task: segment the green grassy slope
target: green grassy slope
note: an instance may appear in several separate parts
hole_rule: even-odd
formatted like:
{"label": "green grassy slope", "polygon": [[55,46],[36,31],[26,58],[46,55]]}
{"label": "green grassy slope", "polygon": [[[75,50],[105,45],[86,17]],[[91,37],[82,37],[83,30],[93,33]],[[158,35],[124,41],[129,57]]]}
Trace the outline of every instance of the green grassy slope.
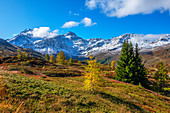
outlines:
{"label": "green grassy slope", "polygon": [[55,64],[42,60],[44,59],[30,57],[25,59],[19,59],[16,57],[8,57],[8,59],[1,59],[2,63],[0,66],[0,112],[37,112],[41,113],[44,112],[68,112],[74,113],[78,112],[91,113],[108,113],[113,112],[120,113],[139,112],[137,113],[146,112],[155,112],[166,113],[170,112],[170,98],[165,96],[160,95],[150,90],[146,89],[141,86],[138,86],[122,82],[120,82],[110,78],[105,78],[105,86],[102,87],[103,91],[93,93],[84,90],[83,85],[84,78],[83,73],[84,72],[83,65],[75,63],[71,66],[65,65]]}
{"label": "green grassy slope", "polygon": [[1,98],[0,102],[2,107],[0,111],[9,112],[15,112],[20,105],[19,112],[74,112],[72,113],[79,112],[99,112],[97,113],[104,112],[142,112],[170,112],[169,108],[170,104],[169,98],[157,94],[151,91],[145,89],[139,86],[131,85],[132,84],[114,83],[111,78],[106,80],[107,85],[104,87],[102,92],[93,93],[83,90],[83,77],[41,77],[37,78],[33,77],[27,77],[19,75],[11,74],[1,74],[3,77],[6,84],[7,90],[7,95]]}

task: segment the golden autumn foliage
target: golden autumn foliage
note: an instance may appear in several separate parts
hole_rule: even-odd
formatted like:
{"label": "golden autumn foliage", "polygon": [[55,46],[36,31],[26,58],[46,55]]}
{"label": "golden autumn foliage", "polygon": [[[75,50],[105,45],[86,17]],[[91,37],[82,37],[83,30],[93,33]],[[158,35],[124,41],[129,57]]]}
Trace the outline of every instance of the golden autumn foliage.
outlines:
{"label": "golden autumn foliage", "polygon": [[103,80],[100,75],[101,73],[100,67],[100,63],[97,63],[96,60],[97,59],[93,60],[93,58],[92,54],[89,56],[90,60],[88,60],[88,65],[86,66],[85,67],[86,72],[85,75],[84,87],[86,90],[93,91],[99,90],[101,89],[100,85],[101,86],[103,82]]}
{"label": "golden autumn foliage", "polygon": [[24,51],[23,53],[22,53],[24,58],[27,58],[28,57],[28,53]]}
{"label": "golden autumn foliage", "polygon": [[54,58],[53,53],[50,57],[50,62],[54,63]]}
{"label": "golden autumn foliage", "polygon": [[19,48],[17,51],[18,51],[18,55],[17,56],[19,59],[24,58],[30,57],[29,56],[29,55],[26,51],[22,52]]}
{"label": "golden autumn foliage", "polygon": [[20,59],[22,56],[21,50],[20,49],[16,50],[18,51],[18,58]]}
{"label": "golden autumn foliage", "polygon": [[48,61],[49,61],[50,58],[48,54],[45,55],[45,60]]}
{"label": "golden autumn foliage", "polygon": [[60,51],[57,55],[56,62],[57,60],[57,63],[61,64],[65,64],[66,57],[65,56],[63,51]]}
{"label": "golden autumn foliage", "polygon": [[115,70],[115,66],[116,62],[114,61],[112,61],[111,63],[111,67],[114,71]]}

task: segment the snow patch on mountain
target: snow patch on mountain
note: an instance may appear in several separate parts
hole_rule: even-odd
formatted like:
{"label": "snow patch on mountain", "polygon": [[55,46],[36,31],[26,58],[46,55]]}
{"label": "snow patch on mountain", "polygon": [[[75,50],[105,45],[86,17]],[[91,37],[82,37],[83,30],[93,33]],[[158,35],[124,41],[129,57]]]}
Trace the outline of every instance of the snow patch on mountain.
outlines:
{"label": "snow patch on mountain", "polygon": [[[44,29],[43,30],[39,28],[41,30],[27,29],[25,30],[18,35],[7,41],[13,44],[21,47],[28,48],[29,48],[44,54],[48,53],[49,54],[57,54],[60,50],[64,51],[64,52],[68,57],[79,56],[87,57],[91,52],[92,50],[94,55],[101,52],[111,52],[120,51],[124,40],[128,40],[130,43],[131,41],[134,46],[137,42],[141,49],[152,49],[158,46],[159,46],[170,43],[170,34],[161,34],[157,35],[149,34],[145,35],[141,34],[129,34],[131,33],[126,34],[116,37],[114,37],[110,39],[94,38],[90,39],[84,39],[80,37],[78,37],[75,33],[71,32],[61,35],[54,35],[47,33],[46,34],[40,33],[38,33],[44,36],[39,36],[34,34],[33,32],[37,30],[37,32],[43,31]],[[46,27],[45,32],[49,32],[49,31]]]}

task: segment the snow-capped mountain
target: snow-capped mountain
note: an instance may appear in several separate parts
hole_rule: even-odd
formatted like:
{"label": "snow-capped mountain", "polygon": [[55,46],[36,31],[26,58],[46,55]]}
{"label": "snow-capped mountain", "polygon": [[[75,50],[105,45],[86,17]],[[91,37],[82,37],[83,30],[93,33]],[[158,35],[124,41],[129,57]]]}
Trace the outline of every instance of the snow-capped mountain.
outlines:
{"label": "snow-capped mountain", "polygon": [[46,53],[51,54],[57,54],[60,50],[64,51],[65,54],[70,57],[78,56],[82,56],[84,57],[88,56],[92,50],[94,55],[98,53],[105,52],[111,52],[120,51],[124,40],[128,40],[134,44],[137,43],[141,49],[152,49],[158,46],[159,46],[170,43],[170,34],[157,35],[147,34],[149,35],[137,34],[126,34],[116,37],[114,37],[110,39],[94,38],[90,39],[84,39],[80,37],[78,37],[75,33],[71,32],[61,35],[56,35],[53,37],[35,37],[32,33],[31,35],[32,30],[30,29],[26,29],[18,35],[8,41],[9,43],[25,48],[29,48],[44,54]]}

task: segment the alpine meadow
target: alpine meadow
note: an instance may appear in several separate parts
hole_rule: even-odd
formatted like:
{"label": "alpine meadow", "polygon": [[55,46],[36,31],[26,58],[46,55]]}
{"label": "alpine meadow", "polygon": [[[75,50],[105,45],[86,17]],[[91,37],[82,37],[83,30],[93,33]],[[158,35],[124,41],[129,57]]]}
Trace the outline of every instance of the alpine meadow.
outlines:
{"label": "alpine meadow", "polygon": [[170,23],[170,0],[84,0],[80,1],[74,0],[64,0],[60,1],[52,0],[1,0],[0,3],[0,92],[0,112],[3,113],[153,113],[170,113],[170,33],[169,29]]}

